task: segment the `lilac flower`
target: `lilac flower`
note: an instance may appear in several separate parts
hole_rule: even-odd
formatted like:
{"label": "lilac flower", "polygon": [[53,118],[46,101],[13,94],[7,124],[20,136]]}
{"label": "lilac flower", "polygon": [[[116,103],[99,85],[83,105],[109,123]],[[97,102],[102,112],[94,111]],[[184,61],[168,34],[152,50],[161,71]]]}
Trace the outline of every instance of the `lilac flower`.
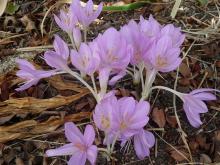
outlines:
{"label": "lilac flower", "polygon": [[200,117],[200,113],[204,113],[208,112],[208,109],[204,101],[215,100],[216,100],[216,96],[209,92],[215,91],[214,89],[202,88],[203,89],[198,89],[194,90],[188,94],[183,94],[182,97],[181,97],[184,103],[183,106],[184,110],[189,121],[192,126],[197,128],[198,127],[202,124]]}
{"label": "lilac flower", "polygon": [[150,155],[150,150],[149,150],[155,143],[155,139],[154,135],[150,132],[143,129],[141,129],[138,133],[134,135],[134,147],[136,154],[137,155],[140,160],[141,158],[141,160],[145,158],[145,157]]}
{"label": "lilac flower", "polygon": [[115,82],[124,75],[122,71],[126,71],[125,70],[129,63],[132,52],[132,46],[128,45],[125,39],[121,34],[120,32],[113,28],[110,28],[105,31],[103,35],[99,35],[94,42],[96,42],[96,52],[99,54],[100,58],[99,80],[100,81],[101,93],[105,94],[106,88],[107,88],[107,84],[110,74],[113,70],[114,73],[120,73],[120,75],[115,75],[118,77],[113,77],[113,79],[111,83],[112,84]]}
{"label": "lilac flower", "polygon": [[99,56],[87,45],[88,44],[82,43],[80,47],[78,52],[74,50],[71,51],[71,60],[73,65],[82,72],[87,74],[90,75],[94,74],[94,72],[98,69],[100,61],[100,60]]}
{"label": "lilac flower", "polygon": [[56,72],[53,70],[49,71],[37,70],[35,68],[31,63],[26,60],[21,59],[17,59],[16,61],[19,65],[20,70],[16,73],[17,76],[23,78],[21,79],[27,80],[23,85],[16,89],[18,91],[22,91],[29,88],[30,87],[37,84],[38,83],[40,79],[52,76]]}
{"label": "lilac flower", "polygon": [[175,69],[179,66],[181,62],[181,58],[179,57],[180,53],[180,49],[178,48],[174,48],[172,45],[172,40],[170,36],[165,35],[158,40],[154,42],[151,48],[145,57],[145,62],[150,64],[155,70],[163,72],[169,72]]}
{"label": "lilac flower", "polygon": [[79,0],[74,0],[71,5],[70,7],[72,12],[75,14],[79,22],[83,27],[83,28],[87,28],[100,14],[102,10],[102,6],[103,6],[101,2],[101,5],[100,3],[96,11],[93,10],[93,1],[91,0],[88,1],[85,7],[82,7]]}
{"label": "lilac flower", "polygon": [[80,45],[82,41],[82,36],[81,32],[79,28],[74,28],[72,32],[72,36],[74,37],[72,37],[74,41],[74,43],[77,49],[79,49]]}
{"label": "lilac flower", "polygon": [[134,20],[130,20],[129,23],[121,28],[120,32],[123,36],[126,39],[127,43],[131,44],[131,45],[133,49],[133,53],[131,57],[131,64],[134,65],[141,63],[143,60],[143,56],[147,51],[149,49],[150,43],[149,39],[143,35],[144,34],[140,31],[140,27]]}
{"label": "lilac flower", "polygon": [[69,49],[66,43],[57,35],[55,35],[55,39],[53,44],[55,51],[46,51],[44,55],[44,58],[47,64],[52,67],[56,68],[58,70],[66,70],[68,68],[67,63],[69,56]]}
{"label": "lilac flower", "polygon": [[[112,138],[111,133],[113,130],[115,126],[113,120],[113,110],[114,112],[116,108],[117,110],[117,98],[115,97],[113,92],[109,92],[109,93],[105,95],[103,99],[96,105],[95,110],[93,114],[93,118],[96,125],[100,130],[104,131],[106,136],[105,135],[104,144],[109,144],[111,143],[113,139]],[[116,106],[113,106],[114,105]]]}
{"label": "lilac flower", "polygon": [[[113,121],[115,124],[116,125],[115,132],[119,133],[118,136],[118,137],[122,142],[127,140],[131,137],[137,133],[148,123],[149,119],[148,115],[150,108],[150,106],[148,102],[147,101],[143,101],[137,102],[131,97],[124,97],[120,99],[119,99],[117,104],[118,105],[118,109],[115,109],[113,112],[114,117]],[[115,107],[117,105],[112,105]]]}
{"label": "lilac flower", "polygon": [[95,133],[93,128],[91,125],[87,125],[85,129],[84,136],[80,131],[76,126],[76,125],[70,122],[66,123],[65,124],[65,133],[66,137],[71,143],[65,145],[56,149],[51,149],[46,151],[46,155],[50,157],[53,156],[72,155],[69,161],[68,160],[68,165],[72,165],[75,164],[79,165],[83,165],[86,163],[86,159],[88,159],[89,160],[91,164],[95,164],[96,159],[97,155],[97,147],[94,145],[92,145],[94,141],[95,137]]}
{"label": "lilac flower", "polygon": [[72,32],[76,25],[78,21],[76,17],[73,12],[74,11],[68,10],[70,11],[66,12],[62,10],[61,9],[59,17],[55,15],[54,14],[54,18],[56,22],[60,28],[68,33],[72,33]]}
{"label": "lilac flower", "polygon": [[152,15],[150,15],[148,20],[145,20],[141,15],[140,20],[140,24],[139,22],[141,32],[143,33],[145,37],[149,38],[149,39],[157,37],[160,32],[162,27],[158,22],[158,21],[154,19]]}
{"label": "lilac flower", "polygon": [[161,29],[161,36],[165,35],[169,35],[171,37],[172,41],[172,46],[175,47],[180,47],[184,41],[185,37],[185,35],[181,33],[181,28],[177,28],[173,26],[175,25],[171,24],[169,24],[167,25]]}

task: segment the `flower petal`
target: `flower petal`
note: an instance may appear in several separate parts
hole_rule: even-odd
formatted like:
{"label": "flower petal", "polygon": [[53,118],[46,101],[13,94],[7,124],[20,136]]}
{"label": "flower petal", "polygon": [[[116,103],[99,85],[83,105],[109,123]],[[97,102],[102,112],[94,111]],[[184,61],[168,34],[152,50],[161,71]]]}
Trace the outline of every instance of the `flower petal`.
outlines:
{"label": "flower petal", "polygon": [[77,152],[77,148],[75,147],[74,146],[71,142],[70,144],[65,144],[65,145],[60,147],[56,149],[51,149],[46,151],[46,155],[49,157],[54,156],[71,155],[75,154]]}
{"label": "flower petal", "polygon": [[86,153],[78,152],[76,152],[70,159],[68,162],[68,165],[85,165],[86,161]]}
{"label": "flower petal", "polygon": [[65,126],[65,135],[70,142],[74,143],[77,142],[75,143],[83,142],[81,141],[85,138],[84,137],[80,131],[75,124],[71,122],[66,122],[64,128]]}
{"label": "flower petal", "polygon": [[84,136],[85,142],[88,146],[92,145],[93,141],[94,143],[95,137],[95,133],[94,129],[92,125],[87,125],[85,129]]}
{"label": "flower petal", "polygon": [[93,145],[90,147],[89,148],[87,151],[87,159],[89,160],[92,165],[94,165],[97,157],[98,151],[97,146]]}

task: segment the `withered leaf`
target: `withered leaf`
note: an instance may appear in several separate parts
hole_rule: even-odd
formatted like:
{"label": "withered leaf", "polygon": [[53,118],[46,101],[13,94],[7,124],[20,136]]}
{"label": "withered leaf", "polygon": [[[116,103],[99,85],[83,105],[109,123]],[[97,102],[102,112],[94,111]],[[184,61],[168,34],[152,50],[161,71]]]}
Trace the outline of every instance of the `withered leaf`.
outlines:
{"label": "withered leaf", "polygon": [[158,109],[156,106],[153,110],[152,115],[154,123],[155,121],[159,127],[162,128],[164,127],[166,122],[164,110],[162,109]]}
{"label": "withered leaf", "polygon": [[66,96],[56,96],[52,98],[46,99],[39,99],[31,97],[28,97],[11,99],[4,101],[5,104],[0,105],[0,118],[2,115],[6,116],[6,114],[9,115],[15,114],[17,115],[29,113],[33,113],[34,114],[39,113],[48,109],[54,108],[69,104],[70,103],[79,99],[89,93],[89,92],[87,89],[81,88],[81,92],[77,94],[70,96],[64,97]]}
{"label": "withered leaf", "polygon": [[170,151],[171,157],[177,161],[181,161],[186,160],[187,157],[187,160],[189,156],[188,153],[185,152],[184,149],[178,149],[178,152],[175,150]]}
{"label": "withered leaf", "polygon": [[191,70],[190,69],[186,63],[182,62],[179,68],[179,70],[182,75],[182,76],[186,78],[186,77],[190,77],[191,75]]}
{"label": "withered leaf", "polygon": [[175,116],[172,116],[166,115],[166,120],[171,127],[176,128],[177,124],[177,121]]}
{"label": "withered leaf", "polygon": [[73,114],[69,115],[64,117],[64,119],[56,117],[52,117],[50,118],[46,121],[42,122],[38,122],[34,120],[28,120],[17,123],[10,126],[0,126],[0,142],[3,143],[13,140],[17,139],[21,139],[29,137],[33,137],[37,135],[48,133],[54,131],[60,126],[69,121],[74,122],[80,121],[85,119],[89,118],[91,113],[89,112],[79,112],[81,113]]}

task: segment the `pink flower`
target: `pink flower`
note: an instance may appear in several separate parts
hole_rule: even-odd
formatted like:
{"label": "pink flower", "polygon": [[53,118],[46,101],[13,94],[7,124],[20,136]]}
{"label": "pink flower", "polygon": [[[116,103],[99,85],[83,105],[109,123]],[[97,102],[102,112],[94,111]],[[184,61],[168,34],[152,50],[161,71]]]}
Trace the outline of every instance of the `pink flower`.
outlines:
{"label": "pink flower", "polygon": [[70,11],[66,12],[62,10],[60,10],[60,14],[59,17],[55,15],[54,14],[54,18],[56,22],[60,28],[68,33],[72,33],[72,32],[76,25],[78,21],[76,17],[73,12],[74,11],[68,10]]}
{"label": "pink flower", "polygon": [[116,127],[114,128],[115,130],[115,132],[119,133],[118,138],[123,141],[127,140],[131,137],[137,133],[148,123],[149,119],[149,117],[147,116],[150,110],[150,106],[148,102],[146,101],[142,101],[138,102],[131,97],[124,97],[120,99],[119,99],[117,105],[111,105],[115,107],[115,108],[113,112],[114,114],[113,122],[115,123]]}
{"label": "pink flower", "polygon": [[137,155],[139,159],[144,159],[145,157],[150,155],[150,151],[149,149],[154,146],[155,142],[155,138],[153,134],[150,132],[143,129],[141,129],[138,133],[134,135],[134,147],[136,154]]}
{"label": "pink flower", "polygon": [[26,60],[21,59],[17,59],[16,61],[18,64],[20,69],[16,74],[17,76],[23,78],[21,79],[27,80],[23,85],[16,89],[18,91],[22,91],[29,88],[30,87],[37,84],[38,83],[40,79],[52,76],[56,72],[53,70],[49,71],[37,70],[35,68],[31,63]]}
{"label": "pink flower", "polygon": [[135,65],[141,63],[143,60],[143,56],[147,51],[149,48],[150,44],[150,40],[142,34],[144,33],[140,31],[140,27],[134,20],[130,20],[129,23],[121,28],[120,32],[125,39],[126,39],[127,43],[131,45],[133,49],[133,53],[131,55],[131,59],[130,63],[133,65]]}
{"label": "pink flower", "polygon": [[69,49],[66,43],[57,35],[55,35],[54,43],[53,44],[55,51],[46,51],[44,55],[44,58],[47,64],[52,67],[57,69],[58,70],[66,70],[68,68],[67,63],[69,56]]}
{"label": "pink flower", "polygon": [[202,122],[200,118],[200,113],[204,113],[208,112],[208,109],[204,101],[215,100],[216,100],[216,96],[209,92],[216,91],[218,90],[206,88],[201,88],[203,89],[198,89],[194,90],[188,94],[183,94],[183,96],[181,97],[184,103],[183,106],[184,110],[189,121],[192,126],[197,128],[198,127],[202,124]]}
{"label": "pink flower", "polygon": [[162,27],[157,20],[154,19],[152,15],[150,15],[148,20],[145,20],[141,15],[140,20],[140,24],[139,22],[141,32],[145,35],[144,36],[150,39],[157,37],[160,33]]}
{"label": "pink flower", "polygon": [[65,145],[56,149],[51,149],[46,151],[46,155],[50,157],[53,156],[72,155],[69,161],[68,160],[68,165],[72,165],[74,164],[79,165],[83,165],[86,163],[86,159],[87,159],[91,162],[90,163],[94,165],[96,160],[97,154],[97,146],[93,145],[92,145],[94,141],[95,137],[95,133],[93,128],[91,125],[87,125],[85,129],[84,136],[80,131],[76,126],[76,125],[70,122],[66,123],[65,124],[65,133],[66,137],[71,143]]}
{"label": "pink flower", "polygon": [[146,56],[145,57],[145,61],[146,63],[151,65],[155,70],[163,72],[169,72],[176,69],[180,64],[181,62],[181,58],[179,57],[180,53],[180,49],[172,46],[172,40],[170,36],[164,35],[158,40],[154,41],[154,42],[150,50],[148,51]]}
{"label": "pink flower", "polygon": [[82,43],[80,47],[78,52],[74,50],[71,51],[71,60],[73,65],[82,72],[88,74],[88,75],[92,75],[93,73],[97,71],[98,68],[100,63],[100,59],[98,55],[87,45],[88,44]]}
{"label": "pink flower", "polygon": [[185,37],[185,35],[181,33],[181,28],[177,28],[173,26],[175,25],[171,24],[169,24],[167,25],[161,29],[161,36],[167,35],[171,37],[172,42],[172,46],[175,47],[180,47],[184,41]]}
{"label": "pink flower", "polygon": [[112,72],[115,74],[119,73],[119,75],[115,75],[118,77],[113,77],[113,81],[112,79],[111,84],[114,84],[117,80],[121,78],[125,75],[123,71],[125,71],[130,61],[130,59],[132,52],[132,47],[128,45],[125,39],[121,34],[120,32],[113,28],[110,28],[105,31],[103,35],[99,35],[96,39],[95,42],[96,46],[94,46],[94,47],[99,55],[100,59],[100,64],[99,75],[100,87],[103,95],[104,94],[105,94],[109,78]]}
{"label": "pink flower", "polygon": [[94,5],[92,0],[89,0],[86,5],[85,7],[82,7],[79,0],[74,0],[71,5],[71,7],[70,5],[71,10],[77,18],[80,24],[83,25],[84,28],[87,28],[100,14],[102,10],[102,3],[98,5],[98,7],[96,11],[93,10],[93,5]]}

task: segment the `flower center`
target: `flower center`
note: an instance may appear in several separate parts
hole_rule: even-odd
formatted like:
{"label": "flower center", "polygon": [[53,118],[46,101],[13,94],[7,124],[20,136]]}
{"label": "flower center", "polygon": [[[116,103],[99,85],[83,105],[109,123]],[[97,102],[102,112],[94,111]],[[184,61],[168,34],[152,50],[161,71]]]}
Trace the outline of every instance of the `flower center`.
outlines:
{"label": "flower center", "polygon": [[110,128],[110,121],[108,117],[102,116],[101,119],[101,123],[104,128],[105,129]]}
{"label": "flower center", "polygon": [[157,66],[160,67],[164,67],[168,65],[167,60],[166,58],[163,58],[159,56],[157,56],[156,63]]}
{"label": "flower center", "polygon": [[87,149],[88,148],[84,145],[78,142],[79,143],[77,143],[73,145],[79,149],[79,150],[85,152]]}

